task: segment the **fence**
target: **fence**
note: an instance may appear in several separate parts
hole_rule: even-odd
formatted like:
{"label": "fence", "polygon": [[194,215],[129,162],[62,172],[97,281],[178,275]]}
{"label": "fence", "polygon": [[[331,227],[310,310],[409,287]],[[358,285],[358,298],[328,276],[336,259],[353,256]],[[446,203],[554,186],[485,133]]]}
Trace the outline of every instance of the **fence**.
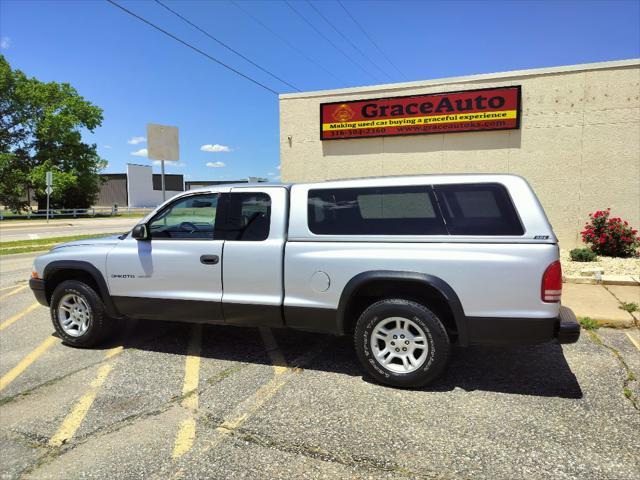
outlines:
{"label": "fence", "polygon": [[[104,216],[105,217],[120,215],[135,215],[137,214],[144,215],[152,211],[155,207],[96,207],[85,209],[52,209],[49,213],[49,218],[67,218],[90,217]],[[44,218],[48,217],[46,211],[41,210],[36,212],[28,211],[22,214],[5,213],[0,209],[0,220],[15,219],[21,219]]]}

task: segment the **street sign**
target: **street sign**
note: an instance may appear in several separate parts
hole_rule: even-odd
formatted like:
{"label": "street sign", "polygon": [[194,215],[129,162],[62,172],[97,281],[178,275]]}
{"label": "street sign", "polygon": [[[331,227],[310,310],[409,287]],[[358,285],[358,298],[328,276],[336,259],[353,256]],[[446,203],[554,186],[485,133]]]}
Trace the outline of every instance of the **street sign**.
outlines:
{"label": "street sign", "polygon": [[171,126],[152,124],[147,124],[147,136],[148,158],[163,161],[174,160],[179,160],[178,128]]}
{"label": "street sign", "polygon": [[147,124],[147,143],[148,151],[147,155],[149,159],[161,160],[161,180],[163,201],[166,200],[165,183],[165,175],[164,162],[179,160],[178,127],[154,124]]}
{"label": "street sign", "polygon": [[50,195],[53,191],[53,190],[52,186],[47,186],[45,192],[46,190],[47,195]]}
{"label": "street sign", "polygon": [[52,186],[52,171],[47,171],[46,174],[46,185],[49,186],[47,187]]}

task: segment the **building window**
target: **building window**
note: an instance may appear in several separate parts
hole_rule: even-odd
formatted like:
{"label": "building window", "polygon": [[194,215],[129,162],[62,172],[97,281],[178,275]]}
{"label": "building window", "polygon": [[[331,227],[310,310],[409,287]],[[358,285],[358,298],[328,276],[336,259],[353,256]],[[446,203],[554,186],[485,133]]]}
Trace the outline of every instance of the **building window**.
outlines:
{"label": "building window", "polygon": [[398,187],[349,188],[343,189],[315,189],[309,191],[308,204],[308,222],[310,231],[318,235],[447,235],[442,217],[438,214],[432,188],[428,186],[403,186]]}

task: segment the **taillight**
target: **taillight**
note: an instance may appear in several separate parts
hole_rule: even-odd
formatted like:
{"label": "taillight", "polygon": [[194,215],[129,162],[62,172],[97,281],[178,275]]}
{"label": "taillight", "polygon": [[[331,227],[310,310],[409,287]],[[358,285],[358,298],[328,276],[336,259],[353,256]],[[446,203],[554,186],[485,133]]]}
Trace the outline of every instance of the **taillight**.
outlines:
{"label": "taillight", "polygon": [[555,261],[549,265],[545,271],[542,279],[541,292],[541,298],[543,302],[552,303],[556,303],[560,302],[562,290],[562,271],[560,261]]}

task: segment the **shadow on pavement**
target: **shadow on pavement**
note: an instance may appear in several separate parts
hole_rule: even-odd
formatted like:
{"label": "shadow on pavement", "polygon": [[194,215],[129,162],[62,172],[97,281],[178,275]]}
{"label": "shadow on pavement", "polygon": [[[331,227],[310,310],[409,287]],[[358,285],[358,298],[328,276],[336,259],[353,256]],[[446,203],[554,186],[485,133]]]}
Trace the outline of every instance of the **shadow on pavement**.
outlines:
{"label": "shadow on pavement", "polygon": [[[537,396],[575,399],[582,398],[582,391],[575,376],[567,363],[561,345],[549,343],[535,346],[476,346],[453,349],[450,365],[441,377],[422,391],[444,392],[459,388],[468,391],[484,391]],[[337,337],[285,329],[273,329],[274,337],[287,362],[293,362],[319,343],[327,343],[321,354],[302,368],[360,377],[369,382],[369,377],[364,377],[354,350],[352,337]],[[201,357],[234,362],[243,362],[272,365],[258,329],[229,326],[205,325],[203,329]],[[101,347],[106,349],[121,344],[126,348],[185,355],[192,325],[185,323],[137,320],[125,323],[121,335]]]}

